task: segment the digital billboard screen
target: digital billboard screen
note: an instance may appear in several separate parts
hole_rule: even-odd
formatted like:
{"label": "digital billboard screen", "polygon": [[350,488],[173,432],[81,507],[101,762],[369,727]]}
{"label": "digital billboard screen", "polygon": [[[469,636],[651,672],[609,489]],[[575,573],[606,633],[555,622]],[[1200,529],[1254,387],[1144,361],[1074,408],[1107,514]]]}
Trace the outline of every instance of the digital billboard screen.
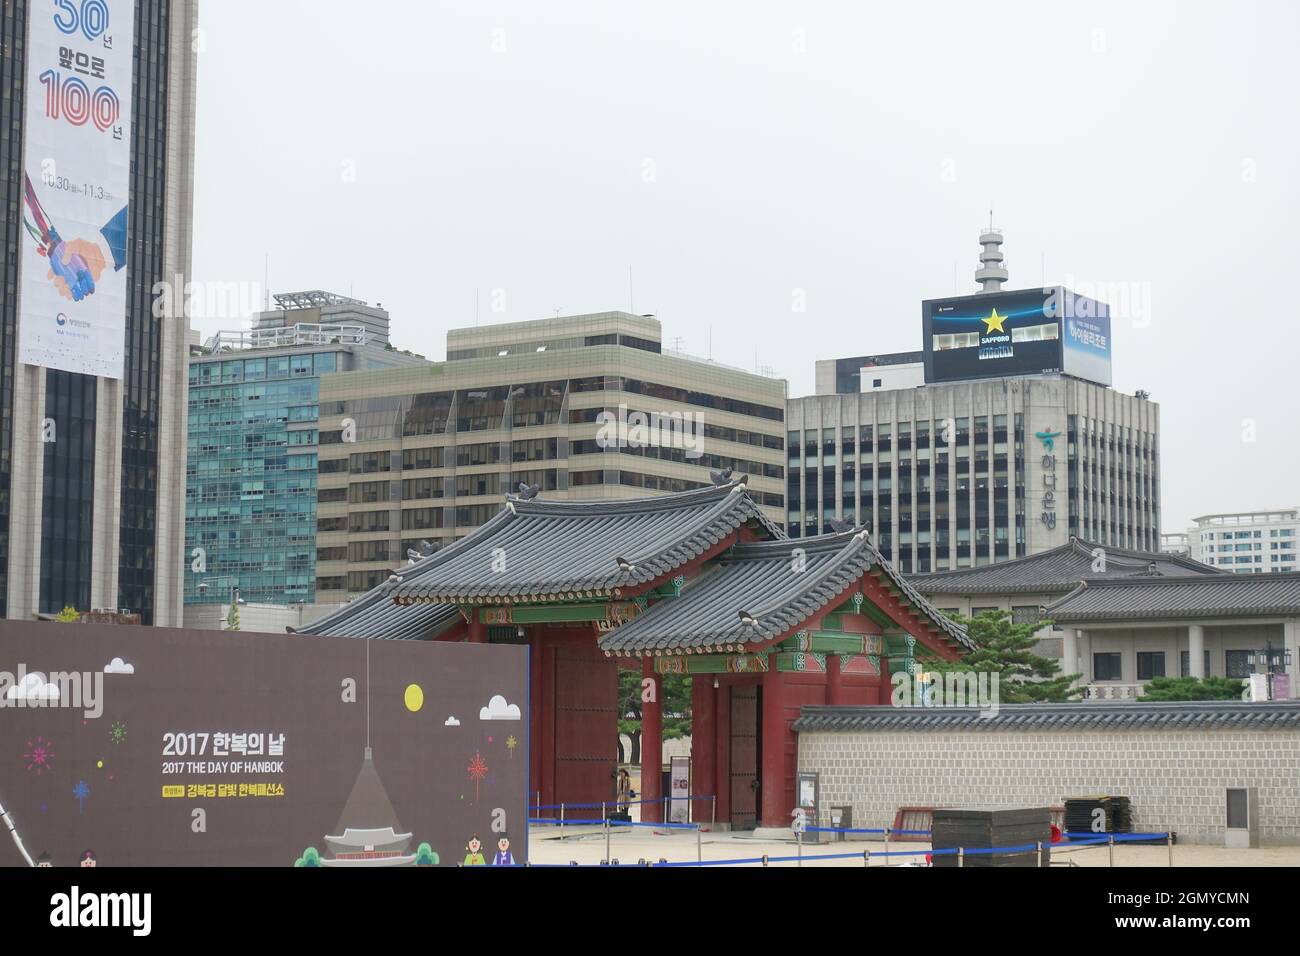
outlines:
{"label": "digital billboard screen", "polygon": [[1061,287],[1048,287],[923,301],[924,350],[926,383],[1063,372],[1103,384],[1110,385],[1110,325],[1106,305],[1074,294]]}

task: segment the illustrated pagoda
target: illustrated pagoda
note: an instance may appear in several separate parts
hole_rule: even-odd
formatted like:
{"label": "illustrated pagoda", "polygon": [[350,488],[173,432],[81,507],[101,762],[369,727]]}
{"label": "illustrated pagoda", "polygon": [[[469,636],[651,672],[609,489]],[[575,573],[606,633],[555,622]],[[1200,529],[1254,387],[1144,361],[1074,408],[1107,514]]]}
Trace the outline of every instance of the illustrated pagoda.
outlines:
{"label": "illustrated pagoda", "polygon": [[417,855],[407,851],[413,834],[399,832],[399,823],[386,791],[373,764],[371,747],[366,746],[360,770],[336,828],[341,835],[325,835],[330,855],[321,858],[320,864],[325,867],[384,867],[414,865]]}

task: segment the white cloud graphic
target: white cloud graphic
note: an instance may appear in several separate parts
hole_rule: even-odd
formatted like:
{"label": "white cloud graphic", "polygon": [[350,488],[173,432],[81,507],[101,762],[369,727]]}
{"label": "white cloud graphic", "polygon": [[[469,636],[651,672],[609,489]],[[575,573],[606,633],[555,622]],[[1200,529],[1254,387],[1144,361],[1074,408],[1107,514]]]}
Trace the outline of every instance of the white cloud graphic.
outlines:
{"label": "white cloud graphic", "polygon": [[487,706],[480,709],[480,720],[518,720],[522,717],[518,705],[508,704],[505,697],[496,694],[490,700]]}
{"label": "white cloud graphic", "polygon": [[453,715],[447,718],[443,726],[452,727],[460,727],[460,721]]}
{"label": "white cloud graphic", "polygon": [[134,665],[125,662],[121,657],[115,657],[104,669],[104,673],[109,674],[134,674]]}
{"label": "white cloud graphic", "polygon": [[38,672],[33,672],[26,675],[22,681],[9,687],[6,693],[6,698],[10,700],[59,700],[59,689],[53,684],[46,681],[44,675]]}

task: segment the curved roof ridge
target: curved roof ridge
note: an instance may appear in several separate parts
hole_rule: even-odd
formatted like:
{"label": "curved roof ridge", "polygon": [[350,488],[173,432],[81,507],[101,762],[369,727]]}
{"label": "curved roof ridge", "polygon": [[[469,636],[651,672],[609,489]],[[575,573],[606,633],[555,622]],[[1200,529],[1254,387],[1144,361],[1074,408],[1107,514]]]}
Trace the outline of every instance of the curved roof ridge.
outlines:
{"label": "curved roof ridge", "polygon": [[744,491],[745,487],[740,478],[727,483],[657,495],[627,498],[549,499],[540,496],[532,499],[523,499],[513,495],[506,495],[507,502],[514,505],[519,513],[528,515],[577,517],[586,516],[596,517],[614,514],[649,513],[672,510],[716,497],[721,500],[738,489]]}

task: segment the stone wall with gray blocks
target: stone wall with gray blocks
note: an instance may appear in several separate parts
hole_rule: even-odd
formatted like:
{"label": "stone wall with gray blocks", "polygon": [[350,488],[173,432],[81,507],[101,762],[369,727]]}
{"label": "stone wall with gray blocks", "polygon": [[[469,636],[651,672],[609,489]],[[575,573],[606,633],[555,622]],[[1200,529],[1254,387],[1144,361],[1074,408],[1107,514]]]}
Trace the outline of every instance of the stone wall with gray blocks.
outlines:
{"label": "stone wall with gray blocks", "polygon": [[1300,844],[1300,732],[1292,730],[1239,731],[1208,729],[1192,731],[1129,730],[1028,732],[1008,731],[809,732],[798,735],[798,770],[820,772],[821,806],[852,805],[854,827],[890,826],[899,806],[1059,806],[1066,798],[1104,794],[1130,797],[1135,829],[1148,832],[1174,830],[1182,842],[1223,845],[1226,788],[1257,787],[1259,796],[1259,834],[1263,844]]}

